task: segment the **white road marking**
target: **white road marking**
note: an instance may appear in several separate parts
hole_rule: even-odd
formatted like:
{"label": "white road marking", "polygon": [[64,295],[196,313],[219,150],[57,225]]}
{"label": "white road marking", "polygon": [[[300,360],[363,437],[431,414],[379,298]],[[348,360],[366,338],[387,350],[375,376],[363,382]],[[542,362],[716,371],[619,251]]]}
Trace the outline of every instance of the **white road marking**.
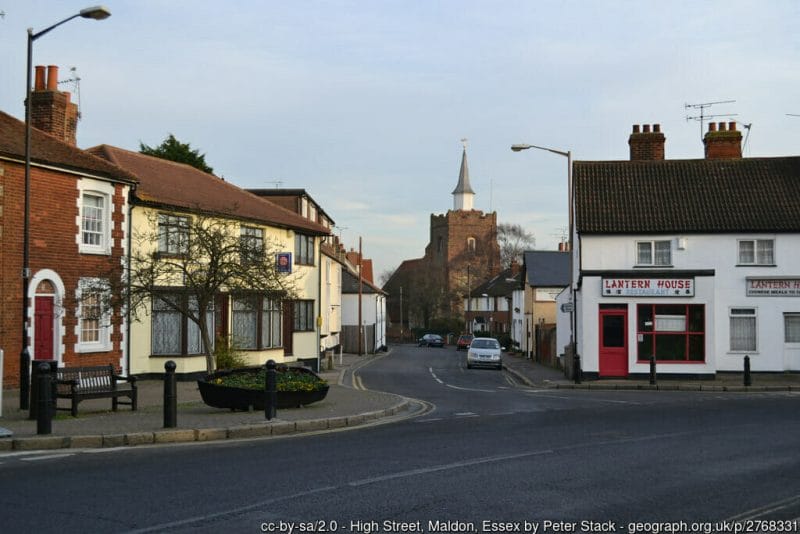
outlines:
{"label": "white road marking", "polygon": [[21,458],[21,461],[29,461],[27,462],[44,460],[57,459],[72,456],[76,453],[62,453],[58,454],[54,454],[38,456],[23,458]]}

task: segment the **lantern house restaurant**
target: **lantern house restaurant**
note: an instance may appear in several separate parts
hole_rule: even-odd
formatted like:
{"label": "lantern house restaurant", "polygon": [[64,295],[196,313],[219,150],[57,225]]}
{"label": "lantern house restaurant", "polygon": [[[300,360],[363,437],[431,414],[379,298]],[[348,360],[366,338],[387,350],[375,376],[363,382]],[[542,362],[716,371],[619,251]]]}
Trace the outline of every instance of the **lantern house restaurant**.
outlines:
{"label": "lantern house restaurant", "polygon": [[664,136],[658,125],[635,126],[629,140],[631,161],[577,162],[573,166],[575,205],[575,249],[577,348],[586,377],[620,377],[648,375],[651,357],[655,358],[658,375],[709,378],[719,372],[743,370],[745,356],[749,357],[752,371],[768,372],[800,371],[800,157],[741,158],[741,135],[734,123],[711,124],[704,138],[705,159],[664,160]]}

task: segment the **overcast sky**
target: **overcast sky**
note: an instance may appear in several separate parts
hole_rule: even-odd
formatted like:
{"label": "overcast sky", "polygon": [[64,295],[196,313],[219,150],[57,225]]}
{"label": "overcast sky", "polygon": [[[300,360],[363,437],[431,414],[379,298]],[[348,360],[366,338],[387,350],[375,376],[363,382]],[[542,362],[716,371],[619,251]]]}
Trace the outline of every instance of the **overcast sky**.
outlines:
{"label": "overcast sky", "polygon": [[[78,144],[82,149],[104,143],[136,151],[140,142],[157,146],[169,133],[199,149],[215,172],[238,186],[305,188],[336,223],[345,245],[356,248],[361,235],[365,255],[374,259],[376,276],[407,259],[421,257],[428,242],[430,214],[452,209],[464,137],[468,139],[468,157],[476,209],[498,211],[498,221],[520,224],[535,235],[537,249],[554,249],[567,222],[566,158],[542,151],[510,152],[511,143],[529,143],[572,152],[575,160],[628,159],[627,139],[633,124],[660,123],[666,136],[666,158],[702,158],[700,122],[688,119],[701,113],[684,105],[736,100],[703,109],[717,120],[737,120],[747,137],[746,157],[799,154],[800,116],[800,4],[797,0],[717,1],[514,1],[424,0],[298,1],[106,0],[112,16],[103,22],[76,18],[34,42],[34,64],[61,66],[61,79],[69,79],[71,66],[81,79]],[[100,0],[0,0],[0,109],[22,120],[25,78],[26,28],[41,30]]]}

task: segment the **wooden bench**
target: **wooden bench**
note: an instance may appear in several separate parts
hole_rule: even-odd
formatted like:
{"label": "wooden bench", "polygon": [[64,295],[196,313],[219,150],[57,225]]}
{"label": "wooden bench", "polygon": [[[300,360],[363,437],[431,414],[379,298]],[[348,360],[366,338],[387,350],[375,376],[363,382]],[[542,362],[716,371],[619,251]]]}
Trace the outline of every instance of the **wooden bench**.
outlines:
{"label": "wooden bench", "polygon": [[[116,374],[113,365],[78,367],[68,367],[58,368],[56,372],[56,406],[58,398],[71,399],[71,408],[56,408],[60,410],[70,410],[73,417],[77,417],[77,409],[80,402],[87,399],[112,398],[112,410],[116,411],[119,404],[130,405],[133,411],[137,409],[137,389],[135,377],[125,377]],[[119,397],[127,397],[130,401],[120,401]]]}

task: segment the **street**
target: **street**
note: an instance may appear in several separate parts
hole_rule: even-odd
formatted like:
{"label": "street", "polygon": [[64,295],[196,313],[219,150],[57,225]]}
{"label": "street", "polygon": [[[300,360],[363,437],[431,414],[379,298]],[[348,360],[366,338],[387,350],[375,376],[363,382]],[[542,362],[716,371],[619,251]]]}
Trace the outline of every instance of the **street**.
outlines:
{"label": "street", "polygon": [[792,520],[800,517],[800,437],[797,392],[735,393],[535,390],[515,384],[506,372],[465,369],[465,354],[452,348],[422,348],[406,345],[358,370],[358,382],[366,388],[392,392],[424,401],[424,414],[408,420],[358,429],[273,439],[26,455],[0,455],[2,532],[56,531],[63,532],[326,532],[530,532],[534,534],[580,532],[734,531],[733,519],[758,531],[798,531],[798,522],[758,523],[761,519]]}

